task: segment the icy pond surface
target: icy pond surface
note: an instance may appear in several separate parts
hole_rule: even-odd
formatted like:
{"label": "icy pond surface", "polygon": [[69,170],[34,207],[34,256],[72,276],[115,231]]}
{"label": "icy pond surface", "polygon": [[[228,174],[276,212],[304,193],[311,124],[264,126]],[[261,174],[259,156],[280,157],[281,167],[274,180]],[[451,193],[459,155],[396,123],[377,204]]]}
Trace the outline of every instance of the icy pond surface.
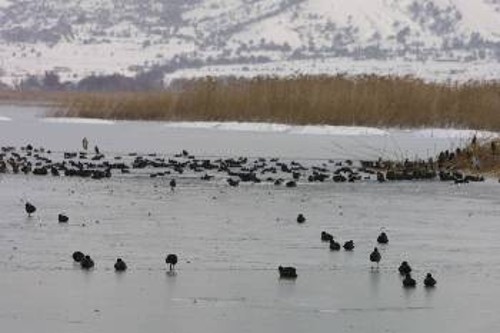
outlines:
{"label": "icy pond surface", "polygon": [[[495,332],[500,330],[500,219],[500,184],[493,180],[465,185],[436,182],[360,183],[304,183],[292,189],[264,184],[243,185],[233,189],[224,182],[204,182],[188,177],[179,177],[175,193],[168,188],[169,177],[152,179],[144,175],[118,175],[98,181],[65,177],[44,177],[4,174],[0,178],[0,325],[2,332],[298,332]],[[2,106],[0,110],[0,145],[42,145],[55,151],[78,149],[85,135],[105,153],[154,152],[172,154],[184,149],[201,156],[258,156],[309,159],[323,159],[431,156],[436,151],[461,145],[469,133],[438,130],[384,130],[354,134],[330,128],[322,131],[301,128],[262,131],[223,129],[216,125],[203,123],[178,126],[163,123],[44,120],[39,109]],[[324,229],[341,241],[353,239],[356,245],[354,252],[332,252],[319,238]],[[390,244],[380,247],[382,259],[379,269],[372,268],[368,258],[382,227],[389,234]],[[397,268],[402,259],[411,262],[418,285],[412,290],[403,289]],[[90,254],[96,262],[95,270],[86,273],[73,263],[71,252],[80,250]],[[299,275],[296,281],[278,280],[277,266],[294,265]],[[164,260],[167,253],[177,253],[180,259],[174,276],[167,274]],[[427,291],[421,282],[428,271],[439,281],[436,288]],[[118,256],[129,264],[129,271],[116,275],[112,265]],[[31,219],[23,212],[26,198],[36,204],[39,209]],[[57,224],[57,213],[69,214],[69,225]],[[294,221],[298,213],[303,213],[308,220],[301,226]]]}

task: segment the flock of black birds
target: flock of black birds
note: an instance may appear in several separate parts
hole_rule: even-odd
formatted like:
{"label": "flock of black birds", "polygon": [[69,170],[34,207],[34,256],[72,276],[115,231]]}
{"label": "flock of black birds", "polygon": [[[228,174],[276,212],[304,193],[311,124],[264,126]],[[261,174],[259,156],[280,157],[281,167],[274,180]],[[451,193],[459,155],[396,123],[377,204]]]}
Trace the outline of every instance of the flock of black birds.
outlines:
{"label": "flock of black birds", "polygon": [[[402,281],[403,287],[408,288],[416,287],[416,280],[412,278],[411,273],[412,269],[407,261],[403,261],[398,269],[400,273],[404,278]],[[321,231],[321,241],[330,243],[330,250],[335,251],[341,251],[341,244],[335,241],[334,236],[325,231]],[[289,279],[296,279],[298,275],[295,267],[285,267],[279,266],[279,270],[280,278]],[[370,262],[374,263],[378,266],[382,258],[382,256],[376,246],[369,256]],[[428,272],[423,282],[425,287],[429,288],[433,288],[437,283],[431,273]],[[388,244],[389,240],[387,235],[385,232],[381,232],[377,238],[377,243],[378,243],[384,246]],[[354,251],[354,240],[349,240],[344,243],[343,247],[345,251]],[[297,218],[297,223],[304,223],[306,219],[303,214],[299,214]]]}
{"label": "flock of black birds", "polygon": [[[88,153],[84,144],[85,151],[55,153],[44,148],[36,148],[29,144],[19,149],[12,147],[0,147],[0,173],[25,174],[32,174],[36,176],[79,177],[99,180],[111,177],[114,173],[143,175],[147,173],[140,170],[149,171],[149,177],[154,178],[170,175],[169,187],[173,192],[177,186],[175,176],[200,174],[199,179],[203,181],[210,181],[214,179],[224,179],[230,187],[236,187],[243,183],[267,183],[290,188],[296,187],[300,182],[341,182],[374,181],[381,182],[401,180],[428,180],[438,178],[442,181],[461,183],[485,180],[478,176],[465,175],[460,172],[442,168],[447,159],[451,158],[449,153],[441,153],[437,160],[396,162],[379,160],[354,162],[349,160],[341,161],[321,161],[315,165],[307,165],[293,160],[284,162],[278,158],[262,158],[251,159],[247,157],[209,159],[211,158],[197,158],[185,150],[169,158],[153,154],[139,155],[135,153],[114,156],[107,158],[96,146],[93,153]],[[342,247],[347,251],[353,251],[355,247],[353,240],[346,241],[343,245],[337,242],[331,234],[322,231],[321,240],[329,243],[330,250],[339,251]],[[404,276],[403,287],[414,287],[417,283],[411,276],[411,268],[407,262],[403,262],[398,270]],[[90,256],[77,251],[73,255],[74,261],[80,264],[82,269],[91,269],[95,264]],[[298,276],[295,267],[278,267],[280,278],[294,279]],[[172,272],[178,260],[176,254],[169,254],[164,261]],[[382,257],[376,246],[368,259],[378,265]],[[119,257],[114,266],[116,271],[125,271],[128,265]],[[429,272],[424,281],[425,287],[432,287],[437,283]],[[383,245],[388,244],[388,236],[383,232],[377,237],[377,242]],[[33,204],[26,202],[25,207],[27,213],[30,217],[37,210]],[[70,220],[65,214],[58,214],[59,223],[66,223]],[[307,218],[302,214],[298,214],[297,223],[305,223]]]}
{"label": "flock of black birds", "polygon": [[[94,267],[95,265],[94,261],[89,255],[85,255],[82,251],[76,251],[71,255],[75,263],[79,263],[82,269],[88,270]],[[178,258],[176,254],[168,254],[165,260],[166,264],[169,265],[169,272],[173,272],[178,261]],[[125,262],[122,258],[117,258],[117,259],[114,265],[115,272],[123,272],[127,270],[127,266]]]}
{"label": "flock of black birds", "polygon": [[204,181],[223,179],[229,186],[236,187],[243,183],[264,183],[291,188],[296,187],[299,183],[332,182],[336,183],[366,181],[376,181],[380,182],[408,180],[431,180],[436,179],[458,183],[484,181],[484,177],[476,175],[467,175],[449,166],[443,159],[452,158],[451,154],[441,153],[437,159],[411,161],[405,160],[400,162],[384,160],[354,162],[350,160],[340,161],[331,160],[320,161],[316,164],[301,163],[295,160],[282,160],[278,158],[267,158],[261,157],[253,159],[247,157],[229,158],[198,158],[184,150],[170,158],[153,153],[142,155],[135,153],[107,157],[96,145],[93,153],[86,151],[53,152],[42,147],[37,148],[29,144],[18,149],[11,146],[0,148],[0,174],[8,173],[17,174],[32,174],[38,176],[59,176],[89,178],[98,180],[111,177],[117,174],[148,174],[152,178],[167,176],[171,177],[170,186],[173,191],[177,184],[175,176],[180,177],[185,173]]}
{"label": "flock of black birds", "polygon": [[[89,270],[95,266],[93,259],[89,256],[80,251],[75,251],[72,255],[73,260],[77,263],[79,263],[82,269]],[[168,254],[165,260],[166,264],[169,265],[169,271],[172,273],[177,263],[178,259],[176,254]],[[121,258],[117,258],[116,262],[114,265],[115,270],[118,272],[122,272],[127,270],[127,266],[125,262]],[[36,206],[35,206],[29,202],[25,202],[25,210],[29,217],[36,212]],[[63,214],[58,214],[58,223],[68,223],[69,217]]]}
{"label": "flock of black birds", "polygon": [[[407,261],[403,261],[398,269],[400,274],[404,276],[402,283],[405,288],[411,288],[416,286],[416,281],[412,278],[411,273],[412,269]],[[72,256],[75,262],[79,263],[82,269],[88,270],[94,267],[94,262],[90,256],[80,251],[75,251]],[[280,278],[285,279],[296,279],[298,275],[295,267],[290,266],[284,267],[279,265],[278,269]],[[335,241],[333,235],[325,231],[321,231],[321,241],[330,243],[330,250],[338,252],[341,248],[341,244]],[[169,265],[169,271],[172,273],[178,261],[177,254],[168,254],[165,260],[166,264]],[[382,257],[376,246],[369,256],[370,261],[377,264],[377,269]],[[115,271],[120,272],[127,270],[127,266],[121,257],[117,259],[114,265]],[[427,273],[424,283],[425,287],[434,287],[436,282],[431,273]],[[381,232],[377,238],[377,244],[386,245],[390,242],[385,232]],[[29,217],[36,212],[36,207],[32,204],[26,201],[25,210]],[[354,240],[344,242],[343,247],[345,251],[354,251]],[[59,213],[58,218],[59,223],[67,223],[70,219],[65,215]],[[297,223],[301,224],[306,222],[306,217],[302,214],[297,215]]]}

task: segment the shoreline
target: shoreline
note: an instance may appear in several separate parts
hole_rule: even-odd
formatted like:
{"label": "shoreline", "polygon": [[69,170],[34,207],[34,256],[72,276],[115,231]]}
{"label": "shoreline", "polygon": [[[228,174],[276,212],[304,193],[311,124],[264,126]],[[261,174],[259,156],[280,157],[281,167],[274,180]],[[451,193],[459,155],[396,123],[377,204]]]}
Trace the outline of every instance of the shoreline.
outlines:
{"label": "shoreline", "polygon": [[500,83],[472,82],[453,85],[427,82],[409,77],[362,75],[351,77],[340,75],[303,75],[290,78],[281,78],[266,76],[250,78],[232,77],[211,77],[179,80],[163,91],[124,91],[110,92],[42,91],[25,92],[11,91],[0,93],[0,103],[33,106],[43,106],[51,109],[48,116],[55,117],[95,118],[113,120],[141,120],[183,122],[230,122],[263,123],[298,125],[353,126],[384,128],[444,128],[448,127],[484,130],[500,130],[500,116],[497,111],[500,104]]}

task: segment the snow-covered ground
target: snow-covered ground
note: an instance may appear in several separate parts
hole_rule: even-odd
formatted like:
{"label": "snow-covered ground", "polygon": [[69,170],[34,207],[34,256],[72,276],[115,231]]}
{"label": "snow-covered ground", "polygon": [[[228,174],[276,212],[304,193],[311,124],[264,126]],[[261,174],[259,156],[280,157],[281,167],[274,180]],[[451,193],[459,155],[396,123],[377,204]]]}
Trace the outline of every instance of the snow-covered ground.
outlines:
{"label": "snow-covered ground", "polygon": [[[499,79],[500,5],[497,0],[472,1],[468,0],[371,0],[221,0],[175,1],[150,0],[146,6],[139,0],[112,1],[108,0],[81,1],[77,0],[27,0],[21,2],[2,0],[0,7],[0,82],[16,84],[27,75],[42,75],[47,71],[55,71],[64,80],[75,81],[92,74],[115,74],[133,75],[158,65],[168,67],[168,72],[186,68],[172,76],[187,77],[209,74],[284,75],[300,73],[397,74],[409,74],[429,80],[452,81]],[[269,61],[264,65],[249,65],[260,61]],[[238,64],[217,67],[209,64]]]}
{"label": "snow-covered ground", "polygon": [[192,45],[184,44],[173,38],[170,42],[145,48],[135,42],[117,41],[112,44],[90,44],[60,43],[50,47],[43,44],[27,45],[22,48],[17,44],[8,44],[0,46],[0,81],[12,86],[18,84],[29,75],[43,76],[47,72],[57,72],[62,81],[76,82],[90,75],[110,75],[119,73],[128,76],[134,76],[138,72],[137,68],[144,66],[146,68],[158,63],[163,58],[171,58],[174,54],[193,51]]}
{"label": "snow-covered ground", "polygon": [[469,81],[500,81],[500,63],[487,61],[481,62],[462,63],[451,61],[431,61],[425,62],[397,60],[390,61],[364,60],[355,60],[344,58],[330,58],[321,60],[307,60],[285,61],[251,65],[244,65],[207,66],[201,68],[180,70],[165,76],[165,83],[167,84],[175,79],[211,76],[232,76],[241,77],[270,76],[287,77],[301,75],[332,75],[343,74],[352,76],[357,75],[371,75],[410,76],[422,79],[428,82],[453,83],[457,82],[462,83]]}
{"label": "snow-covered ground", "polygon": [[[147,174],[134,172],[129,175],[114,174],[112,178],[100,181],[62,177],[2,174],[0,181],[0,322],[5,332],[187,332],[320,332],[331,330],[342,332],[495,332],[500,329],[498,292],[500,288],[500,260],[498,256],[500,186],[495,180],[465,186],[439,182],[357,183],[302,183],[292,189],[262,183],[231,188],[223,181],[203,182],[189,173],[176,176],[177,188],[173,193],[168,186],[170,177],[150,178]],[[79,149],[83,135],[108,155],[130,152],[156,152],[170,154],[185,149],[199,156],[273,156],[302,159],[376,158],[382,155],[432,155],[439,149],[456,147],[469,138],[466,131],[431,129],[416,130],[364,129],[355,135],[343,128],[320,135],[269,128],[265,131],[254,131],[245,124],[246,131],[220,130],[220,124],[194,124],[193,128],[164,123],[122,122],[107,123],[88,121],[56,122],[44,120],[40,109],[1,106],[0,116],[11,120],[0,122],[0,145],[43,145],[59,156],[62,150]],[[330,232],[340,241],[354,239],[355,252],[332,252],[319,239],[322,230]],[[382,259],[379,269],[372,269],[368,258],[381,227],[389,234],[389,244],[380,248]],[[397,268],[402,259],[409,261],[418,284],[415,290],[403,290]],[[96,265],[94,271],[84,272],[72,262],[71,253],[76,250],[84,251],[94,258]],[[296,281],[279,281],[277,265],[295,265],[299,276]],[[180,257],[174,277],[166,273],[165,255],[172,252]],[[122,257],[130,267],[125,274],[115,274],[112,266],[117,257]],[[426,290],[421,282],[428,271],[438,279],[437,289]],[[29,200],[39,208],[31,219],[24,214],[24,200]],[[57,214],[63,212],[71,218],[68,225],[57,224]],[[304,213],[308,220],[301,226],[294,221],[298,213]]]}

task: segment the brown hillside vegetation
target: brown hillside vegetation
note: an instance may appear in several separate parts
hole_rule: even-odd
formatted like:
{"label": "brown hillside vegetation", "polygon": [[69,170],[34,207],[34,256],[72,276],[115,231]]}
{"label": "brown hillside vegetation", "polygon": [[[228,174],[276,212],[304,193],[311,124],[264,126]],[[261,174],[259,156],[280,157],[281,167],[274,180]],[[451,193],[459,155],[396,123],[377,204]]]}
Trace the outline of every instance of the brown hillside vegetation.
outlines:
{"label": "brown hillside vegetation", "polygon": [[57,116],[72,116],[98,118],[182,121],[231,121],[272,122],[294,124],[315,124],[413,127],[428,126],[445,127],[452,126],[496,130],[500,129],[500,83],[471,82],[460,84],[449,84],[427,83],[411,77],[347,76],[304,76],[289,78],[259,77],[250,79],[236,78],[208,78],[186,80],[163,92],[111,93],[87,93],[71,94],[66,98],[61,98],[59,106],[53,113]]}

